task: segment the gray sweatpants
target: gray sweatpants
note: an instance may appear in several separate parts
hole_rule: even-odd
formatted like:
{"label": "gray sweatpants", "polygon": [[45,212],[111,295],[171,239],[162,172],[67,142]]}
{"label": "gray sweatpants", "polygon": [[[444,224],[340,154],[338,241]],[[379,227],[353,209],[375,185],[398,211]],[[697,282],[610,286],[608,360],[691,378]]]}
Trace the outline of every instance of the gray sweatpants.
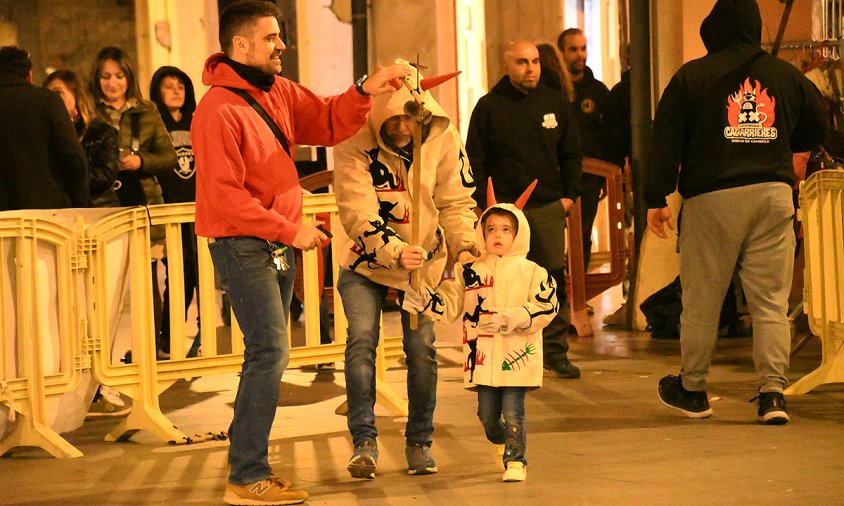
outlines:
{"label": "gray sweatpants", "polygon": [[788,300],[792,277],[795,240],[792,226],[793,210],[791,186],[783,183],[763,183],[712,192],[690,198],[683,203],[679,242],[683,308],[681,319],[682,382],[686,390],[699,391],[704,389],[718,333],[720,310],[735,269],[738,273],[751,311],[753,331],[753,357],[760,392],[781,392],[786,382],[790,345],[790,330],[787,316]]}

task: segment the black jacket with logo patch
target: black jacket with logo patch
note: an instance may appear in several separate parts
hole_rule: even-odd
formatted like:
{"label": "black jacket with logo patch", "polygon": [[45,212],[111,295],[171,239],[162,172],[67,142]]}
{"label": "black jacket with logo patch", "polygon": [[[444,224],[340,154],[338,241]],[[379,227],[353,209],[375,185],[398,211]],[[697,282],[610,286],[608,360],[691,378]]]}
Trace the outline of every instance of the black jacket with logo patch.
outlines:
{"label": "black jacket with logo patch", "polygon": [[713,191],[766,182],[793,183],[792,152],[807,151],[824,139],[827,128],[821,96],[815,86],[790,64],[768,54],[760,54],[761,18],[756,0],[719,0],[701,26],[700,33],[708,52],[707,56],[685,63],[674,76],[662,95],[653,126],[645,187],[645,201],[649,208],[666,207],[665,197],[679,184],[680,194],[685,198]]}
{"label": "black jacket with logo patch", "polygon": [[584,156],[604,159],[603,154],[605,150],[603,146],[606,141],[601,128],[601,120],[609,93],[608,87],[595,78],[593,72],[589,67],[585,67],[583,77],[578,81],[574,81],[575,95],[574,108],[579,127]]}
{"label": "black jacket with logo patch", "polygon": [[516,89],[510,82],[506,75],[488,93],[479,100],[471,116],[466,147],[477,188],[473,196],[479,207],[486,208],[486,183],[488,176],[493,179],[497,200],[501,202],[513,202],[535,178],[539,182],[530,199],[531,204],[541,204],[564,198],[575,200],[581,193],[582,159],[579,131],[569,105],[562,92],[540,84],[527,95]]}

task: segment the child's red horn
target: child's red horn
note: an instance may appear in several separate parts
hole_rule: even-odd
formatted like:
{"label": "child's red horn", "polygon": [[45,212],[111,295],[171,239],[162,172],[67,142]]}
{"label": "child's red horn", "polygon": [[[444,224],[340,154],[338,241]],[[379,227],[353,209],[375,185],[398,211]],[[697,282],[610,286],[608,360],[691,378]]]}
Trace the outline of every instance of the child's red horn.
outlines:
{"label": "child's red horn", "polygon": [[487,193],[487,208],[491,207],[497,203],[494,191],[492,179],[491,177],[488,178]]}
{"label": "child's red horn", "polygon": [[458,71],[447,74],[427,78],[423,78],[420,83],[421,90],[426,91],[443,83],[455,77],[462,72],[458,70]]}
{"label": "child's red horn", "polygon": [[534,179],[533,181],[516,201],[514,204],[515,208],[522,209],[528,200],[532,192],[538,183],[538,179]]}

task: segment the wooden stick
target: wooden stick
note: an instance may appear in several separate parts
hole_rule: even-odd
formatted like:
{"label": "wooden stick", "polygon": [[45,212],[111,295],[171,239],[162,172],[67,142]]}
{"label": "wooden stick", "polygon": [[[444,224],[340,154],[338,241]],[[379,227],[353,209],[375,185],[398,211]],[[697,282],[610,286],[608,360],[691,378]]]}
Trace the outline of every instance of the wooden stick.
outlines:
{"label": "wooden stick", "polygon": [[[411,196],[412,200],[411,215],[411,244],[415,246],[420,245],[420,201],[422,145],[422,118],[420,114],[420,118],[415,118],[413,134],[413,159],[411,169]],[[418,291],[420,287],[421,277],[421,268],[411,272],[411,285],[413,289]],[[410,324],[412,331],[418,328],[418,314],[410,314]]]}

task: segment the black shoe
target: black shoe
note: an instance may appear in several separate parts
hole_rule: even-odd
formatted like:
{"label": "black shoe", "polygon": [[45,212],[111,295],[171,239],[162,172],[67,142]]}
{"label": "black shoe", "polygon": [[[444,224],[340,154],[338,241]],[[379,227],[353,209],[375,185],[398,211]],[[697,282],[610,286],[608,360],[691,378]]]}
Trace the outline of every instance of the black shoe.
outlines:
{"label": "black shoe", "polygon": [[557,360],[544,362],[543,366],[546,370],[553,371],[559,378],[568,379],[578,379],[581,375],[580,369],[569,361],[566,358]]}
{"label": "black shoe", "polygon": [[669,375],[662,378],[659,382],[658,394],[661,400],[665,405],[681,412],[687,417],[697,419],[708,418],[713,414],[709,404],[708,397],[705,391],[689,391],[684,388],[680,376]]}
{"label": "black shoe", "polygon": [[768,392],[762,393],[750,400],[751,403],[758,398],[758,417],[759,421],[768,425],[784,425],[790,420],[786,410],[785,400],[781,392]]}

